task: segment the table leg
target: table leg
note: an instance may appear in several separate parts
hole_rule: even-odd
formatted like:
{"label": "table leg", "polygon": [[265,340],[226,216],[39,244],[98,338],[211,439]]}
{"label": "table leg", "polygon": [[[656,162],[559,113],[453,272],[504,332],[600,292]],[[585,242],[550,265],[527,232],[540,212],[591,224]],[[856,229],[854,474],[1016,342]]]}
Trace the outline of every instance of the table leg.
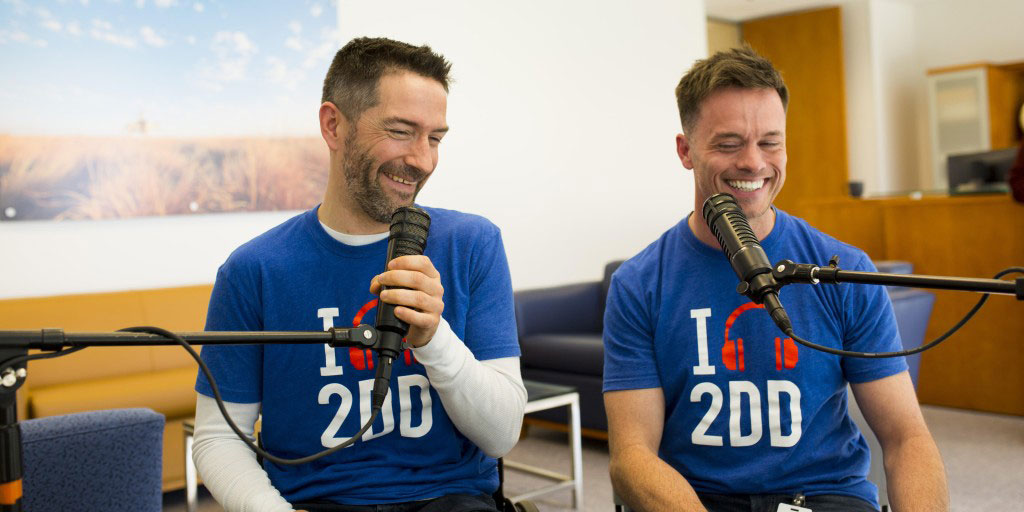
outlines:
{"label": "table leg", "polygon": [[575,510],[580,510],[583,502],[581,433],[579,402],[578,395],[576,395],[570,404],[570,446],[572,458],[572,467],[570,475],[574,483],[572,505]]}
{"label": "table leg", "polygon": [[185,487],[186,495],[185,508],[186,512],[196,512],[197,508],[197,471],[192,457],[193,445],[193,435],[191,431],[186,430],[184,442],[185,472]]}

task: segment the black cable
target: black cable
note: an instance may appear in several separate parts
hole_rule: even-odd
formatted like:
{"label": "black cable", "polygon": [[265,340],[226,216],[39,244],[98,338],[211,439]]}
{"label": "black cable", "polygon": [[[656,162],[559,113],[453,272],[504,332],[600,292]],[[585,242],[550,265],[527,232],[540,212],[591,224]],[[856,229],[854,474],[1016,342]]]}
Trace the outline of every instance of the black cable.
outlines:
{"label": "black cable", "polygon": [[[784,331],[790,338],[803,345],[812,349],[835,355],[860,358],[884,358],[905,356],[919,353],[934,347],[947,339],[969,321],[974,315],[985,303],[989,297],[990,293],[984,293],[979,300],[960,321],[945,333],[932,341],[913,349],[891,352],[868,353],[842,350],[816,344],[798,337],[791,328]],[[1009,267],[996,274],[993,279],[998,279],[1009,273],[1019,273],[1024,274],[1024,267]]]}
{"label": "black cable", "polygon": [[380,408],[374,408],[368,421],[355,435],[339,445],[312,455],[296,459],[286,459],[275,456],[262,449],[250,440],[231,419],[225,407],[218,387],[208,367],[191,345],[177,334],[158,327],[143,326],[120,329],[121,332],[133,332],[153,334],[171,339],[183,346],[196,361],[209,382],[219,409],[225,420],[238,437],[252,450],[265,459],[280,465],[297,465],[307,463],[325,457],[351,445],[371,427],[380,413]]}
{"label": "black cable", "polygon": [[12,368],[23,362],[27,362],[33,360],[53,358],[68,355],[86,348],[87,347],[76,347],[74,348],[64,349],[53,352],[40,353],[22,356],[19,356],[3,362]]}

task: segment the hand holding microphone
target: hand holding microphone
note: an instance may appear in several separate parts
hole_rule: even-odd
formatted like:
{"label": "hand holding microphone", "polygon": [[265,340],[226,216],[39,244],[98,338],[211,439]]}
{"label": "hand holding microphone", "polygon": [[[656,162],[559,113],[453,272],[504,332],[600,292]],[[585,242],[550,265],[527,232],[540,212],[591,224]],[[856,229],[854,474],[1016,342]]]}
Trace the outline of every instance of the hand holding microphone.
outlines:
{"label": "hand holding microphone", "polygon": [[405,255],[389,261],[385,272],[374,277],[371,283],[370,292],[380,296],[380,301],[393,305],[394,316],[410,326],[405,339],[414,347],[421,347],[431,340],[437,329],[444,308],[443,297],[444,290],[440,279],[440,275],[427,256],[420,255]]}
{"label": "hand holding microphone", "polygon": [[443,308],[443,290],[439,274],[427,257],[423,255],[429,231],[430,217],[424,210],[414,207],[401,207],[392,216],[387,254],[388,261],[385,272],[374,277],[371,281],[370,292],[381,295],[377,307],[376,327],[379,333],[378,358],[374,386],[371,396],[371,410],[380,410],[387,396],[393,362],[403,350],[402,339],[408,334],[410,343],[419,347],[430,341],[436,331]]}

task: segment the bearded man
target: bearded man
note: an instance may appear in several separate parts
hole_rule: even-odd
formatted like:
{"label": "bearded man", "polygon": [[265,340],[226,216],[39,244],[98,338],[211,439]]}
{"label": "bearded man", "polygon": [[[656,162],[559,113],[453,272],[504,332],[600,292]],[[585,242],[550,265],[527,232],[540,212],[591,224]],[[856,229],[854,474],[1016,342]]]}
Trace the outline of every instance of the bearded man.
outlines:
{"label": "bearded man", "polygon": [[[220,416],[209,381],[198,374],[194,459],[208,489],[227,511],[365,511],[384,504],[397,511],[496,511],[491,495],[498,486],[496,458],[511,450],[518,438],[526,395],[520,375],[510,275],[499,229],[482,217],[436,208],[425,208],[432,220],[425,255],[394,258],[383,273],[391,215],[397,208],[410,205],[437,165],[439,146],[448,129],[446,113],[450,63],[430,49],[383,38],[357,38],[338,51],[325,78],[318,124],[330,154],[329,178],[322,203],[240,246],[219,269],[209,306],[207,331],[291,331],[353,326],[374,317],[378,299],[396,305],[395,316],[409,324],[406,352],[395,361],[388,396],[374,425],[351,446],[303,466],[259,462]],[[340,444],[356,434],[369,417],[375,358],[364,350],[312,345],[208,346],[201,353],[217,381],[230,415],[251,437],[257,417],[262,413],[261,440],[268,453],[285,458],[303,457]]]}

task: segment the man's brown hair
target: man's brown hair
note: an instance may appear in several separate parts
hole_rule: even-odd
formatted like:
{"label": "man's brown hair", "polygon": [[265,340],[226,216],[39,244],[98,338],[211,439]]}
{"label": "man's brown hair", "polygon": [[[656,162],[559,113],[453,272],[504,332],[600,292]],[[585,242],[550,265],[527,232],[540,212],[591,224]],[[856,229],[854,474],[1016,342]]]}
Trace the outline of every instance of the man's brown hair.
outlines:
{"label": "man's brown hair", "polygon": [[684,133],[690,134],[699,119],[701,106],[704,100],[718,90],[728,88],[757,89],[775,89],[779,95],[785,110],[788,106],[788,90],[780,74],[769,61],[746,46],[716,53],[707,59],[699,60],[692,67],[681,79],[675,90],[680,117]]}
{"label": "man's brown hair", "polygon": [[323,84],[322,101],[334,103],[350,122],[356,122],[364,111],[376,105],[378,101],[378,87],[381,77],[388,73],[399,71],[408,71],[439,82],[447,92],[450,80],[449,75],[451,64],[428,46],[416,46],[386,38],[361,37],[352,40],[336,53]]}

